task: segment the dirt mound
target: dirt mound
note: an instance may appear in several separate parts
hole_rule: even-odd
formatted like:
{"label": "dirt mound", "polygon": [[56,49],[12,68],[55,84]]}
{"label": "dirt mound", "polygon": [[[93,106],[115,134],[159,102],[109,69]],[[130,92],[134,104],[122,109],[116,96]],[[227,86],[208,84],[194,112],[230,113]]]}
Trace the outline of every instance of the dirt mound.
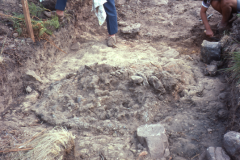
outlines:
{"label": "dirt mound", "polygon": [[[184,56],[177,59],[165,59],[164,65],[158,67],[154,66],[150,67],[146,67],[142,70],[125,67],[116,67],[104,64],[99,64],[87,65],[80,68],[76,74],[69,74],[66,78],[51,84],[44,92],[41,99],[37,102],[31,110],[45,123],[53,126],[58,125],[65,126],[80,133],[80,135],[92,135],[93,140],[97,137],[105,142],[91,142],[85,137],[86,141],[81,142],[80,146],[76,146],[79,153],[85,153],[83,157],[93,158],[100,156],[96,153],[103,150],[103,154],[109,158],[116,156],[113,148],[108,149],[92,148],[91,145],[103,145],[110,139],[106,139],[105,135],[110,135],[117,138],[112,139],[110,144],[115,144],[117,147],[118,157],[125,158],[136,155],[147,148],[141,147],[135,147],[140,145],[133,136],[138,126],[143,124],[160,123],[166,127],[170,140],[170,150],[173,155],[177,154],[186,157],[192,157],[205,148],[197,145],[200,142],[203,146],[209,144],[209,139],[211,136],[211,143],[215,145],[220,145],[219,140],[224,129],[216,111],[225,109],[223,103],[219,101],[217,97],[221,92],[225,91],[225,85],[221,83],[218,79],[204,77],[202,71],[196,68],[191,68],[194,64],[191,60],[187,61],[187,57]],[[129,143],[131,140],[133,144],[127,147],[119,145]],[[132,153],[133,153],[127,156],[126,153]],[[209,133],[207,129],[212,129]],[[129,137],[123,139],[120,137]]]}

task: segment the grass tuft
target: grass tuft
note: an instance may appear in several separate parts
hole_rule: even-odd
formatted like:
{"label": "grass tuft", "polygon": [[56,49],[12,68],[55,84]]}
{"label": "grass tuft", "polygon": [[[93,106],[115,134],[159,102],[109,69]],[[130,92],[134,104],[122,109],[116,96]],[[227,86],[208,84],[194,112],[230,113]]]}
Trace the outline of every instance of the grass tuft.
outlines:
{"label": "grass tuft", "polygon": [[[38,36],[39,37],[43,36],[45,34],[52,35],[52,33],[55,29],[59,28],[60,24],[59,23],[58,18],[56,15],[54,16],[50,19],[44,21],[44,20],[38,18],[38,20],[34,20],[45,10],[46,10],[45,8],[41,7],[38,6],[33,3],[30,3],[29,6],[30,15],[31,17],[35,17],[35,19],[31,18],[31,22],[34,30],[34,34]],[[12,22],[13,20],[13,25],[14,29],[18,32],[19,35],[21,35],[26,32],[26,26],[24,18],[24,15],[22,14],[13,13],[14,16],[11,17]]]}
{"label": "grass tuft", "polygon": [[224,70],[231,73],[231,75],[232,79],[236,80],[239,85],[240,81],[240,52],[234,52],[232,55],[231,59],[232,65],[232,66]]}

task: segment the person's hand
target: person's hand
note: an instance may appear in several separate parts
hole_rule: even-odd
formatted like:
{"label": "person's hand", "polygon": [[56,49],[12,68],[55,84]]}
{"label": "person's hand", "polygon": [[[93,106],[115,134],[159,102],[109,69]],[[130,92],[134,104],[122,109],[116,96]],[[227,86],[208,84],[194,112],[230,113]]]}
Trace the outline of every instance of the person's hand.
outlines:
{"label": "person's hand", "polygon": [[214,35],[213,31],[211,29],[209,30],[205,30],[206,35],[210,37],[213,37]]}

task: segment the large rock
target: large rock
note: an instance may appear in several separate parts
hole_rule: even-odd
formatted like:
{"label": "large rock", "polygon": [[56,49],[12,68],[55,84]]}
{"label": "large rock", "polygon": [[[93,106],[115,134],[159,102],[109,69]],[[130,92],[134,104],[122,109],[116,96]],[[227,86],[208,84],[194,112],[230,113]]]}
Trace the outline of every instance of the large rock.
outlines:
{"label": "large rock", "polygon": [[221,46],[219,42],[211,42],[204,40],[202,44],[201,53],[202,58],[204,63],[210,64],[213,60],[219,61],[221,56]]}
{"label": "large rock", "polygon": [[169,144],[168,143],[168,139],[165,133],[165,131],[164,127],[160,124],[152,124],[150,125],[145,125],[138,127],[137,132],[137,136],[140,143],[145,147],[147,147],[150,153],[152,159],[160,159],[169,156],[170,153],[168,148]]}
{"label": "large rock", "polygon": [[224,136],[223,145],[229,155],[231,156],[236,160],[240,160],[240,133],[233,131],[229,131],[231,132],[227,132]]}
{"label": "large rock", "polygon": [[141,25],[140,23],[136,23],[134,24],[133,24],[129,26],[127,26],[121,29],[121,32],[125,34],[135,34],[139,33]]}
{"label": "large rock", "polygon": [[199,160],[230,160],[230,158],[223,149],[222,147],[208,147],[206,151],[206,152],[203,153],[199,158]]}
{"label": "large rock", "polygon": [[150,76],[148,79],[149,84],[151,85],[157,90],[163,94],[166,93],[165,89],[161,81],[155,76]]}

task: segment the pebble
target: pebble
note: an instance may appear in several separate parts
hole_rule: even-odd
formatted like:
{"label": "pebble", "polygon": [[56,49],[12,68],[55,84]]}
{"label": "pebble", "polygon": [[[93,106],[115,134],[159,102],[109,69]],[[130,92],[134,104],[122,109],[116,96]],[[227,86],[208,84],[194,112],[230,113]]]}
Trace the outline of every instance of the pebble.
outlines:
{"label": "pebble", "polygon": [[131,81],[132,79],[133,83],[137,84],[141,84],[143,82],[143,78],[139,76],[131,76]]}
{"label": "pebble", "polygon": [[211,129],[207,129],[208,132],[212,132],[214,130]]}
{"label": "pebble", "polygon": [[31,93],[32,91],[32,89],[29,85],[28,87],[27,85],[26,92]]}
{"label": "pebble", "polygon": [[80,103],[82,101],[82,97],[80,96],[78,96],[77,99],[77,103]]}
{"label": "pebble", "polygon": [[22,8],[22,4],[19,4],[19,7]]}
{"label": "pebble", "polygon": [[76,43],[75,43],[71,46],[71,50],[72,50],[76,51],[80,49],[80,43],[78,42]]}
{"label": "pebble", "polygon": [[12,44],[8,46],[10,48],[14,48],[15,46],[16,45]]}
{"label": "pebble", "polygon": [[26,43],[32,43],[33,42],[31,38],[27,38],[26,41]]}
{"label": "pebble", "polygon": [[13,37],[15,38],[18,37],[18,33],[13,33]]}

